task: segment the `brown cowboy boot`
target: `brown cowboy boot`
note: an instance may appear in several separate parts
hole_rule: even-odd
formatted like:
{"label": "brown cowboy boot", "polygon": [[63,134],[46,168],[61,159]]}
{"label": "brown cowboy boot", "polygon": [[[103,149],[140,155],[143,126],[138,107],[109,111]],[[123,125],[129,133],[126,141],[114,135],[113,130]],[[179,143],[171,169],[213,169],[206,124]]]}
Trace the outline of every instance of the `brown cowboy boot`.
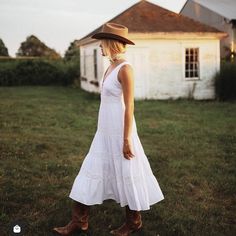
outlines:
{"label": "brown cowboy boot", "polygon": [[57,227],[53,228],[53,231],[59,233],[60,235],[67,236],[74,232],[78,230],[87,231],[88,229],[88,225],[89,211],[90,207],[79,202],[75,201],[74,202],[74,206],[72,212],[72,219],[66,226],[62,227]]}
{"label": "brown cowboy boot", "polygon": [[114,230],[111,230],[110,233],[117,236],[126,236],[130,235],[130,233],[140,230],[142,226],[141,213],[138,211],[130,210],[127,204],[126,209],[126,222],[124,223],[118,228]]}

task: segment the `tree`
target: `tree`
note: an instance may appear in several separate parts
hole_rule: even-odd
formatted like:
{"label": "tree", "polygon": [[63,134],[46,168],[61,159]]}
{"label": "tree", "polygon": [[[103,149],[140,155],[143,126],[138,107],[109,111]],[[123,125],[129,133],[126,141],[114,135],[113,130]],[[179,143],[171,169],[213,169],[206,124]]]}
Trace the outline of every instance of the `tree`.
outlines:
{"label": "tree", "polygon": [[3,41],[2,40],[1,38],[0,41],[0,56],[5,56],[9,57],[8,50],[5,45]]}
{"label": "tree", "polygon": [[16,54],[17,58],[19,56],[26,56],[39,57],[43,57],[51,59],[57,59],[61,58],[60,54],[55,51],[55,50],[48,47],[35,36],[34,35],[30,35],[32,36],[27,37],[26,41],[22,42],[21,45]]}
{"label": "tree", "polygon": [[70,43],[70,45],[65,53],[64,58],[64,60],[69,61],[73,61],[71,60],[75,61],[75,60],[79,62],[80,56],[80,50],[78,46],[77,45],[77,40],[74,40],[74,41]]}

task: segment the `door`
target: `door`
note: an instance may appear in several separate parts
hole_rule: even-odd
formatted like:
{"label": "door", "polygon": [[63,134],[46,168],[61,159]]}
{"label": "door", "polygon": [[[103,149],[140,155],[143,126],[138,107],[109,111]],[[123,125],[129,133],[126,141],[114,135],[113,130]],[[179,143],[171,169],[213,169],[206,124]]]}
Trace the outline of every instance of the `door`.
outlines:
{"label": "door", "polygon": [[131,47],[127,49],[126,57],[133,67],[134,71],[134,97],[138,99],[143,99],[148,97],[148,90],[149,72],[148,74],[149,69],[148,50],[148,48],[144,47],[137,47],[131,48]]}

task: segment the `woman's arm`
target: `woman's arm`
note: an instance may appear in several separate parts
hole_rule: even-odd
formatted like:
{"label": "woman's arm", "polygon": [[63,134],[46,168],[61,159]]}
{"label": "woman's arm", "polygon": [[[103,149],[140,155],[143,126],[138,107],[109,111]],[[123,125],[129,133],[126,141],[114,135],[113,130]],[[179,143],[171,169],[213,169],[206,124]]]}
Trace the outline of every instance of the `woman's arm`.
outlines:
{"label": "woman's arm", "polygon": [[120,82],[122,86],[124,101],[125,105],[124,126],[124,154],[127,159],[131,159],[130,158],[133,154],[131,150],[131,133],[133,124],[134,104],[134,77],[132,67],[129,65],[125,65],[123,66],[122,66],[118,74],[118,79]]}

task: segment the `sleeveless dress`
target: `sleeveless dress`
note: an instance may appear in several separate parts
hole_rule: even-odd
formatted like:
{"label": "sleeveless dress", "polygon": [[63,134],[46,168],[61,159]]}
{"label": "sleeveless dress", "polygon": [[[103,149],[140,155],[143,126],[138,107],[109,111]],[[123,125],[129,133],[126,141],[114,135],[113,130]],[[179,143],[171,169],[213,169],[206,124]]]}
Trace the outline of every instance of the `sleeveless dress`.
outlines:
{"label": "sleeveless dress", "polygon": [[158,182],[154,176],[147,158],[144,151],[137,132],[136,124],[134,114],[133,117],[133,123],[131,137],[131,151],[133,150],[134,157],[129,160],[124,157],[123,152],[124,110],[125,112],[125,105],[123,97],[122,88],[117,76],[120,68],[125,64],[131,64],[125,60],[113,69],[108,75],[105,80],[103,75],[103,82],[100,95],[100,104],[98,116],[97,129],[88,152],[82,164],[79,172],[74,181],[69,197],[74,200],[87,205],[102,204],[104,200],[111,199],[115,200],[122,207],[129,205],[130,210],[149,210],[151,205],[156,203],[164,199],[164,197]]}

